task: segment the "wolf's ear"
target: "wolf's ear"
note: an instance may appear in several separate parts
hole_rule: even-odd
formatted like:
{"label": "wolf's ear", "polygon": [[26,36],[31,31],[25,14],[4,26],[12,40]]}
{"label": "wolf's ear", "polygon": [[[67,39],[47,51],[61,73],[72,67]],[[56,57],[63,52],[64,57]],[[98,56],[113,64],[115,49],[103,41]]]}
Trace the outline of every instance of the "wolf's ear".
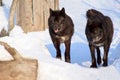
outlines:
{"label": "wolf's ear", "polygon": [[65,16],[65,11],[64,7],[63,7],[60,12],[61,12],[61,14],[64,18]]}
{"label": "wolf's ear", "polygon": [[49,10],[50,16],[53,15],[53,10],[50,8]]}

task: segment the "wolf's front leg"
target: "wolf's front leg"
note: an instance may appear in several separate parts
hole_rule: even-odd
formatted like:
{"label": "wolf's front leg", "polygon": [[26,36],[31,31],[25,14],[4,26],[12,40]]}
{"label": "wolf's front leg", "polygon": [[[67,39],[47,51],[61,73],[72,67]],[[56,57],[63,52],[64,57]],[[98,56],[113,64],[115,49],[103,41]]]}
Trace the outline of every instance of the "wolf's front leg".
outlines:
{"label": "wolf's front leg", "polygon": [[65,62],[70,62],[68,63],[72,62],[70,60],[70,51],[71,41],[69,40],[65,42],[65,48],[66,46],[65,53]]}

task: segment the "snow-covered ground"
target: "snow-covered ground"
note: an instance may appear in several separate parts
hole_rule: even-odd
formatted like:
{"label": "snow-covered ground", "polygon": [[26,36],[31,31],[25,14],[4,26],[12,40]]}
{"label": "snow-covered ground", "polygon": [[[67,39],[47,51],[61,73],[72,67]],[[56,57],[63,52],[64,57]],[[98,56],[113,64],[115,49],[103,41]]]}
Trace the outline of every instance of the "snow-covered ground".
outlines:
{"label": "snow-covered ground", "polygon": [[[71,52],[71,59],[72,63],[68,63],[64,62],[64,58],[61,60],[59,60],[55,58],[55,49],[50,38],[48,30],[37,32],[24,33],[22,29],[18,26],[15,26],[13,30],[11,31],[10,36],[8,36],[0,38],[0,41],[2,41],[6,42],[16,49],[20,52],[22,56],[32,58],[38,59],[39,63],[38,76],[38,80],[120,80],[120,52],[119,54],[120,46],[120,0],[60,0],[60,10],[63,6],[65,9],[67,14],[72,17],[73,20],[75,25],[75,31],[74,35],[72,39]],[[111,17],[112,20],[114,25],[114,35],[112,44],[110,48],[109,55],[109,65],[110,66],[106,67],[99,66],[97,69],[89,68],[91,61],[90,53],[87,41],[85,34],[86,17],[85,15],[87,10],[92,8],[97,9],[107,16]],[[0,31],[3,27],[7,28],[8,22],[10,5],[12,0],[3,0],[5,5],[3,6],[5,7],[0,7]],[[5,49],[1,46],[0,47],[0,60],[8,60],[12,58]],[[65,48],[63,44],[61,46],[62,53],[62,57],[64,57],[64,53]],[[102,53],[101,56],[103,55],[103,49],[101,48]]]}

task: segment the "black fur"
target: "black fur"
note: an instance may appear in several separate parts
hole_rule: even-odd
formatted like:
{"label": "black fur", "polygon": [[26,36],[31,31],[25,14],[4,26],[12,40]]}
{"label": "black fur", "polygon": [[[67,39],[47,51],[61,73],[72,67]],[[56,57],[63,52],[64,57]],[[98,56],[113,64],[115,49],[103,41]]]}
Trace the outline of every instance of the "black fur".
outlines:
{"label": "black fur", "polygon": [[99,47],[103,46],[104,50],[103,62],[103,66],[107,66],[108,64],[108,52],[110,47],[111,41],[112,43],[113,31],[113,24],[111,20],[108,16],[105,16],[100,12],[96,10],[92,9],[91,9],[86,12],[87,22],[86,29],[85,31],[87,39],[88,39],[90,51],[91,51],[92,64],[91,67],[97,67],[95,55],[95,48],[97,52],[97,62],[100,66],[101,62],[101,58],[100,51]]}
{"label": "black fur", "polygon": [[48,21],[49,28],[49,32],[55,48],[56,48],[56,54],[57,52],[56,58],[60,58],[61,60],[61,56],[60,43],[64,43],[66,48],[65,51],[65,60],[66,62],[70,62],[70,51],[71,39],[74,32],[74,25],[72,19],[65,13],[65,9],[63,7],[62,10],[54,10],[50,9],[50,15]]}

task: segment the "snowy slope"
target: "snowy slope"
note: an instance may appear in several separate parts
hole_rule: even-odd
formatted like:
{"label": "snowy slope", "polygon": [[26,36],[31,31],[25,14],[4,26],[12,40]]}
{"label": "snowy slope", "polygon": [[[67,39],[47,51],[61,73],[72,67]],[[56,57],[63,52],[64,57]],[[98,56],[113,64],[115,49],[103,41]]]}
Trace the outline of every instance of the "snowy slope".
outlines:
{"label": "snowy slope", "polygon": [[[55,59],[55,49],[50,38],[48,30],[39,32],[32,32],[25,34],[21,29],[19,26],[15,26],[15,28],[11,31],[10,36],[0,38],[0,41],[3,41],[8,43],[13,47],[17,49],[21,54],[21,55],[25,57],[34,58],[39,60],[38,79],[39,80],[120,80],[120,52],[119,54],[120,42],[120,19],[120,0],[72,0],[60,0],[60,9],[65,6],[66,12],[67,14],[71,16],[74,22],[75,26],[75,31],[74,35],[72,39],[71,54],[71,58],[72,62],[71,64],[67,63],[64,62],[64,58],[61,60]],[[104,67],[100,66],[96,69],[89,68],[89,67],[91,63],[91,59],[87,41],[85,35],[84,30],[85,32],[86,19],[85,15],[87,10],[92,8],[96,9],[109,16],[112,20],[114,24],[114,36],[112,44],[109,53],[109,65],[108,67]],[[9,8],[12,0],[3,0],[5,5],[4,7],[0,7],[0,29],[3,27],[7,27],[8,23],[8,18]],[[1,46],[0,47],[0,60],[7,60],[12,58],[5,49]],[[64,45],[61,45],[62,53],[62,57],[64,57],[64,52],[65,48]],[[103,56],[103,50],[101,47],[102,54]]]}

